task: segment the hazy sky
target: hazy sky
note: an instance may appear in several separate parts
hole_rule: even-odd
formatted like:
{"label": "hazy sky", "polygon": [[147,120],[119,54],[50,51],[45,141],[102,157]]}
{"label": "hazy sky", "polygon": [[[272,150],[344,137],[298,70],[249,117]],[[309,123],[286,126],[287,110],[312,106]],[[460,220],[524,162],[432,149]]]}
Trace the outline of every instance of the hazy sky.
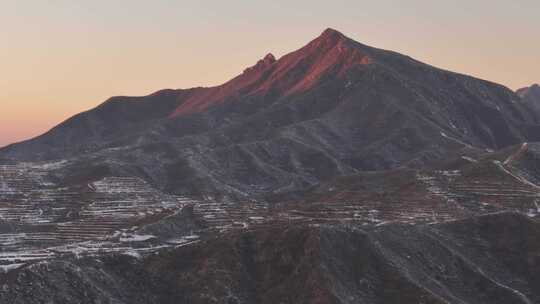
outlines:
{"label": "hazy sky", "polygon": [[150,0],[0,0],[0,106],[0,146],[40,134],[73,114],[94,107],[112,95],[144,95],[163,88],[184,88],[219,84],[238,74],[269,52],[279,56],[298,48],[317,36],[327,27],[335,28],[352,38],[363,43],[404,53],[430,64],[501,83],[514,89],[540,81],[540,0],[456,0],[452,1],[412,0],[405,1],[321,0],[254,1],[250,0],[194,0],[190,1]]}

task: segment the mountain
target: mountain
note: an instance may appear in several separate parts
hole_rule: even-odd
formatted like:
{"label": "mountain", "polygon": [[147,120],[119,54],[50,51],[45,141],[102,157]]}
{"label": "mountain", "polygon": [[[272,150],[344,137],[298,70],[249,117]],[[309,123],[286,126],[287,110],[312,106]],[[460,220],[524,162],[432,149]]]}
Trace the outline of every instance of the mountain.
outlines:
{"label": "mountain", "polygon": [[532,86],[520,89],[516,92],[522,99],[523,103],[525,104],[532,109],[536,111],[536,113],[540,113],[540,85],[536,84],[532,85]]}
{"label": "mountain", "polygon": [[540,227],[540,116],[531,100],[536,87],[514,92],[498,84],[443,70],[397,53],[363,45],[330,28],[307,45],[278,59],[269,54],[220,87],[162,90],[144,97],[113,97],[92,110],[78,114],[39,137],[0,149],[0,303],[7,303],[336,303],[539,303]]}
{"label": "mountain", "polygon": [[0,149],[0,157],[22,160],[80,159],[78,180],[86,182],[96,177],[88,172],[95,172],[99,167],[112,174],[133,172],[168,192],[187,194],[213,193],[239,196],[286,191],[308,187],[328,178],[370,170],[377,170],[408,166],[416,167],[445,158],[448,152],[468,145],[483,149],[495,149],[537,139],[539,118],[520,102],[515,93],[500,85],[435,68],[400,54],[363,45],[329,28],[304,47],[277,60],[270,54],[229,82],[217,87],[182,90],[164,90],[145,97],[113,97],[93,110],[74,116],[40,137]]}

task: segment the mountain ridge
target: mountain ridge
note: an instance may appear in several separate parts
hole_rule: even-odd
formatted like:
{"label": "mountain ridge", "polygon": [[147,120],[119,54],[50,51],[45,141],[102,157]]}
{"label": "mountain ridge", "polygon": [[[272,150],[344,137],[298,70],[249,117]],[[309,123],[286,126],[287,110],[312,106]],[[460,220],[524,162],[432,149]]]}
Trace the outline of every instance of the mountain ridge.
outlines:
{"label": "mountain ridge", "polygon": [[[358,54],[358,50],[347,45],[353,41],[334,29],[327,29],[318,37],[299,50],[283,56],[277,60],[271,54],[262,59],[254,66],[245,70],[244,73],[217,87],[208,88],[209,91],[192,97],[183,102],[171,115],[172,118],[183,115],[203,111],[210,107],[234,98],[234,94],[253,95],[263,95],[270,94],[274,89],[282,97],[286,97],[299,91],[305,91],[309,89],[313,82],[324,76],[324,73],[343,65],[342,69],[350,68],[347,64],[353,64],[356,59],[367,60],[362,64],[367,64],[368,58]],[[298,76],[292,75],[300,69],[304,70]],[[354,57],[361,56],[361,58]]]}
{"label": "mountain ridge", "polygon": [[0,149],[0,157],[27,160],[78,158],[83,162],[93,159],[91,166],[107,167],[111,173],[134,172],[163,189],[177,193],[194,192],[234,193],[244,195],[276,191],[287,191],[313,185],[326,179],[362,171],[388,169],[404,166],[420,167],[468,145],[481,149],[496,149],[538,139],[539,117],[524,104],[516,102],[520,97],[503,86],[436,68],[400,54],[363,45],[332,29],[328,29],[303,47],[277,59],[270,54],[238,76],[220,86],[182,90],[162,90],[144,97],[114,97],[94,109],[75,116],[38,138]]}

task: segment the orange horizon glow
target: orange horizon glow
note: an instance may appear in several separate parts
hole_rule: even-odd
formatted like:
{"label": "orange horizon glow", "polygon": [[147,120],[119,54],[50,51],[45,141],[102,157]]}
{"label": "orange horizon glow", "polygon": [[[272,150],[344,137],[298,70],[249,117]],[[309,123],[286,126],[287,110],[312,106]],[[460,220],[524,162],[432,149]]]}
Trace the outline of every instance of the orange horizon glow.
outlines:
{"label": "orange horizon glow", "polygon": [[166,1],[129,1],[35,0],[30,4],[14,0],[4,0],[0,5],[0,24],[4,32],[0,54],[0,66],[4,75],[0,78],[0,146],[27,139],[43,133],[74,114],[93,108],[111,96],[124,95],[146,95],[163,88],[183,88],[218,85],[236,76],[270,52],[278,57],[302,47],[328,27],[335,28],[354,40],[376,47],[393,50],[435,66],[503,84],[514,90],[540,81],[540,18],[536,15],[540,10],[540,3],[535,0],[507,1],[491,0],[487,11],[483,1],[457,1],[443,4],[425,0],[401,1],[380,1],[374,4],[355,1],[274,1],[265,4],[236,0],[219,3],[204,0],[194,4]]}

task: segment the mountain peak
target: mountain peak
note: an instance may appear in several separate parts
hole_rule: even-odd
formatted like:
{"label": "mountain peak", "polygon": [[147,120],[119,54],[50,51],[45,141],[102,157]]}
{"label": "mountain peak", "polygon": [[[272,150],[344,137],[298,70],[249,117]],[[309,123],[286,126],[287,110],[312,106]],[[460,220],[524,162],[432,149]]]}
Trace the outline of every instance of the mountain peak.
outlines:
{"label": "mountain peak", "polygon": [[261,65],[265,67],[267,67],[273,64],[277,61],[275,57],[272,53],[268,53],[264,58],[259,61],[257,65]]}
{"label": "mountain peak", "polygon": [[340,32],[339,31],[332,28],[328,28],[324,30],[320,36],[322,38],[343,38],[346,36]]}
{"label": "mountain peak", "polygon": [[310,90],[323,80],[329,78],[340,79],[351,70],[371,63],[372,59],[367,53],[354,45],[354,41],[335,29],[328,28],[318,37],[300,49],[284,56],[277,60],[273,54],[269,53],[254,65],[244,70],[242,74],[224,84],[192,96],[181,104],[174,112],[171,117],[203,111],[211,106],[238,99],[240,95],[264,95],[270,92],[276,96],[282,97]]}
{"label": "mountain peak", "polygon": [[270,53],[268,53],[264,58],[259,60],[255,65],[244,70],[244,74],[254,71],[258,71],[266,69],[277,61],[274,55]]}
{"label": "mountain peak", "polygon": [[340,32],[336,30],[331,28],[327,28],[327,29],[323,31],[321,35],[316,39],[315,38],[315,42],[320,43],[318,44],[333,45],[337,44],[340,42],[348,39],[345,35]]}

